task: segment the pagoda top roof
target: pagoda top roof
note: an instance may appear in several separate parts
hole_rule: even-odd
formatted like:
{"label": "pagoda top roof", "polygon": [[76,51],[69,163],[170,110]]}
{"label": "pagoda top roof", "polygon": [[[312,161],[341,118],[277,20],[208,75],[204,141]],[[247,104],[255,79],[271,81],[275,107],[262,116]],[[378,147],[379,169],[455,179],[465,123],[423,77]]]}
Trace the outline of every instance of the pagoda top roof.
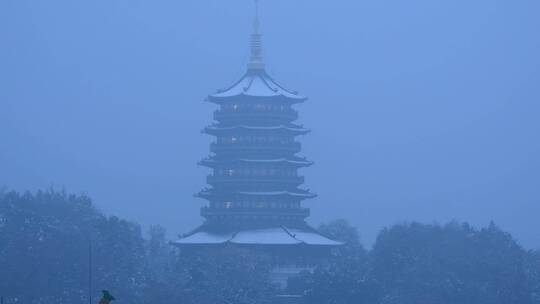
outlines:
{"label": "pagoda top roof", "polygon": [[209,101],[219,103],[223,102],[225,99],[241,97],[264,97],[268,98],[275,97],[287,99],[296,103],[306,100],[307,98],[298,94],[298,92],[287,89],[277,82],[262,69],[249,68],[242,78],[231,86],[222,90],[218,90],[216,93],[209,95]]}
{"label": "pagoda top roof", "polygon": [[324,246],[336,246],[344,244],[327,238],[314,231],[304,229],[292,228],[288,228],[284,226],[279,227],[267,228],[261,229],[245,230],[223,233],[217,233],[208,231],[200,230],[192,234],[178,240],[172,243],[180,246],[191,245],[216,245],[228,243],[242,245],[299,245],[303,244],[307,245]]}
{"label": "pagoda top roof", "polygon": [[253,31],[251,35],[250,50],[250,59],[248,64],[246,73],[237,81],[232,85],[213,94],[209,95],[208,100],[217,103],[221,103],[232,98],[245,97],[280,98],[293,103],[301,102],[308,99],[295,91],[289,90],[274,80],[265,70],[265,64],[263,59],[262,36],[259,30],[260,24],[258,13],[256,13],[253,23]]}

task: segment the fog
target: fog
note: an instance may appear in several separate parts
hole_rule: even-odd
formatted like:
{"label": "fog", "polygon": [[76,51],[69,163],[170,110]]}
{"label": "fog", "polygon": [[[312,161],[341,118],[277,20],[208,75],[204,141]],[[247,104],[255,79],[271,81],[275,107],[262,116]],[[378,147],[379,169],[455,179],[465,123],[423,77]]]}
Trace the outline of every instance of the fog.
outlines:
{"label": "fog", "polygon": [[[467,1],[308,1],[262,0],[260,12],[267,72],[283,84],[311,98],[299,107],[300,123],[314,131],[300,138],[305,155],[316,165],[302,171],[308,188],[320,196],[303,204],[311,209],[310,223],[316,224],[343,217],[359,229],[363,243],[370,247],[379,229],[392,224],[413,221],[429,223],[458,220],[485,227],[491,220],[514,235],[526,248],[540,248],[540,140],[540,55],[539,17],[540,2],[491,0]],[[215,106],[203,101],[207,95],[234,82],[244,72],[249,56],[249,36],[254,9],[251,1],[184,0],[52,1],[4,0],[0,2],[0,185],[21,191],[53,188],[88,194],[102,210],[147,225],[156,224],[166,227],[171,237],[190,230],[202,222],[198,209],[207,202],[192,196],[203,187],[209,170],[195,164],[209,154],[210,138],[199,131],[211,122]]]}

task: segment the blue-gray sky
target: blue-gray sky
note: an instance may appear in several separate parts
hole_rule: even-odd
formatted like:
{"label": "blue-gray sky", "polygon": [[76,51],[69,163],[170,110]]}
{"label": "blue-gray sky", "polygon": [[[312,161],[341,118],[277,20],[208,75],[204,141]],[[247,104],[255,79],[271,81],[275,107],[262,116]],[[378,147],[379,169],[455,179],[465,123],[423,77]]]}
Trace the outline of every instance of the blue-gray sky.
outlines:
{"label": "blue-gray sky", "polygon": [[[524,246],[540,248],[540,35],[539,0],[382,1],[378,0],[352,1],[262,0],[261,13],[265,58],[269,71],[277,80],[311,98],[300,107],[300,122],[314,131],[301,139],[305,155],[317,163],[305,171],[307,186],[320,196],[305,203],[312,208],[311,224],[338,218],[345,218],[359,228],[365,244],[370,244],[381,227],[405,221],[444,222],[455,219],[481,226],[492,220],[515,235]],[[72,1],[2,0],[0,4],[0,185],[19,190],[55,187],[92,196],[101,210],[146,224],[162,224],[173,234],[186,232],[202,221],[197,212],[204,202],[191,196],[204,186],[207,170],[194,164],[207,155],[211,138],[199,132],[210,121],[214,106],[203,102],[204,96],[235,81],[246,68],[253,4],[248,0],[116,0]]]}

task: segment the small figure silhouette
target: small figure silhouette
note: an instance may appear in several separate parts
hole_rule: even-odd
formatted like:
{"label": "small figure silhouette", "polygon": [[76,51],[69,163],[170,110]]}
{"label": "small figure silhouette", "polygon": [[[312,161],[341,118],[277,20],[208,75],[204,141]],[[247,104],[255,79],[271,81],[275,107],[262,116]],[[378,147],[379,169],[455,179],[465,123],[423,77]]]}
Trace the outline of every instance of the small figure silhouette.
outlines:
{"label": "small figure silhouette", "polygon": [[102,290],[103,295],[101,300],[100,300],[99,304],[108,304],[115,299],[110,293],[110,292],[106,290]]}

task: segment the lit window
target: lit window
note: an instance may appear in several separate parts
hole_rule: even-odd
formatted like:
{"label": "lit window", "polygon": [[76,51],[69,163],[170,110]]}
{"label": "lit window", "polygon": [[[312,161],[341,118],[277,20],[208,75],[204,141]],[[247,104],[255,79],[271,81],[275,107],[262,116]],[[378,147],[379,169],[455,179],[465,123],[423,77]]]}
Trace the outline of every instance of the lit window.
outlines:
{"label": "lit window", "polygon": [[228,209],[232,207],[232,202],[225,202],[224,206],[225,206],[226,209]]}
{"label": "lit window", "polygon": [[232,143],[236,143],[237,142],[237,138],[236,137],[232,137],[231,139]]}

